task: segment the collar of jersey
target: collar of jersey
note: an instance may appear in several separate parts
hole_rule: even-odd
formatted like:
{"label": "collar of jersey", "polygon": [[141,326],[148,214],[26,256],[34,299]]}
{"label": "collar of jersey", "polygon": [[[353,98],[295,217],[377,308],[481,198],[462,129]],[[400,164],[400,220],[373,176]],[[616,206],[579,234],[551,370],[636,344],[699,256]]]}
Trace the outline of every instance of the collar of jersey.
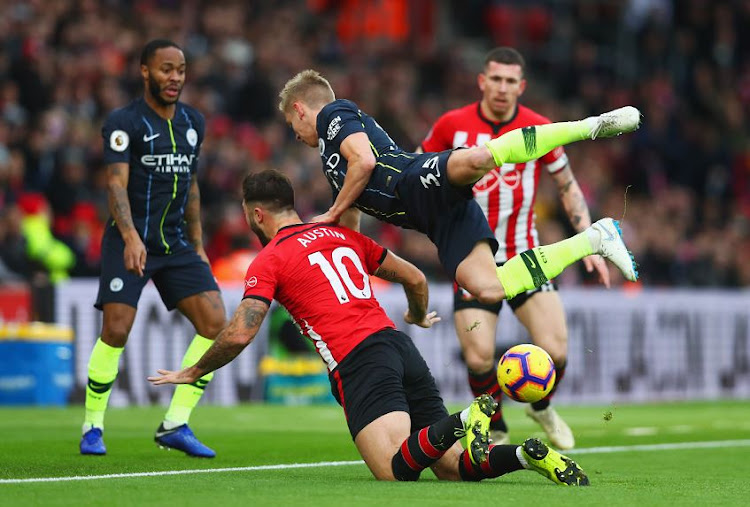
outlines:
{"label": "collar of jersey", "polygon": [[478,115],[481,120],[491,126],[495,135],[505,126],[509,124],[515,120],[518,114],[519,110],[519,103],[516,104],[514,112],[512,116],[508,121],[502,122],[495,122],[486,117],[483,113],[481,109],[481,101],[477,101],[476,106]]}

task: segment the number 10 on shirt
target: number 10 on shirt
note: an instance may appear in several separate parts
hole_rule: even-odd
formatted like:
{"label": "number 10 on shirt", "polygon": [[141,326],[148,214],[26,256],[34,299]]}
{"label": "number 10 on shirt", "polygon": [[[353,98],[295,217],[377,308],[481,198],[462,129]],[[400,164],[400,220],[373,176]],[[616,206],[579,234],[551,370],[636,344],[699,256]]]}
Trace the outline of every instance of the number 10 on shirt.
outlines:
{"label": "number 10 on shirt", "polygon": [[[318,266],[329,282],[340,304],[344,304],[350,301],[349,294],[357,299],[370,299],[372,296],[372,292],[368,274],[364,270],[362,262],[354,250],[348,247],[337,247],[331,253],[331,258],[332,264],[320,251],[307,255],[311,266]],[[363,280],[363,287],[359,288],[352,279],[343,259],[348,259],[360,274]]]}

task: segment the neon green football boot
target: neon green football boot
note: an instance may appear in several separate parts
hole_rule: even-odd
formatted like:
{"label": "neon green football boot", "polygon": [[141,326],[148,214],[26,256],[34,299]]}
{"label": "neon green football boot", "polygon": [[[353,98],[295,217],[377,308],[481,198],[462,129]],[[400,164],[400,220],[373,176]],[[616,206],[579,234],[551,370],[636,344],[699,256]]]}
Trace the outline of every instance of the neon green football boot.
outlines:
{"label": "neon green football boot", "polygon": [[469,407],[469,411],[464,426],[466,433],[466,448],[469,452],[472,463],[479,464],[485,461],[488,457],[490,440],[489,435],[489,430],[490,420],[497,407],[497,403],[492,397],[487,394],[483,394],[476,398]]}
{"label": "neon green football boot", "polygon": [[589,486],[589,479],[579,466],[571,459],[550,448],[537,438],[529,438],[521,446],[523,456],[531,469],[546,477],[557,484],[569,486]]}

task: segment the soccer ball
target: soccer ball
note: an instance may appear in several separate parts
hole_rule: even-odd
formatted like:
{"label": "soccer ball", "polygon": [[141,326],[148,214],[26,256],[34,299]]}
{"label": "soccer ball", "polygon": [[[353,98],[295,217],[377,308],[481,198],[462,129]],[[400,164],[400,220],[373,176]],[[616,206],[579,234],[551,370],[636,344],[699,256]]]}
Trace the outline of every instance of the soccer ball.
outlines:
{"label": "soccer ball", "polygon": [[500,359],[497,370],[498,382],[503,392],[514,400],[521,402],[532,403],[540,400],[548,394],[555,384],[556,374],[554,364],[552,360],[545,350],[537,346],[529,344],[522,344],[511,347]]}

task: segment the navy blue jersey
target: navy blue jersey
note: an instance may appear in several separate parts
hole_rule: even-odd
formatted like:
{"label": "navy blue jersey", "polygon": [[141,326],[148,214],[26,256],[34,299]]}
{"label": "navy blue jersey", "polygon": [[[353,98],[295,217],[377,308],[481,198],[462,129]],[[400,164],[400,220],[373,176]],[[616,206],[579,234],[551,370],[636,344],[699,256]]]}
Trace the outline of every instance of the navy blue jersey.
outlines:
{"label": "navy blue jersey", "polygon": [[[141,98],[109,114],[102,129],[104,144],[104,163],[109,164],[122,162],[129,164],[129,176],[127,190],[134,224],[149,254],[170,254],[188,246],[184,231],[184,211],[192,180],[195,175],[200,147],[204,137],[205,123],[203,116],[193,108],[182,103],[177,102],[174,117],[170,120],[163,119]],[[112,220],[109,227],[117,228]]]}
{"label": "navy blue jersey", "polygon": [[350,135],[359,132],[365,132],[369,138],[372,151],[376,158],[376,166],[365,189],[355,202],[355,206],[363,212],[389,223],[408,228],[415,228],[406,213],[406,209],[396,193],[396,186],[406,166],[415,159],[416,155],[400,149],[379,124],[371,117],[360,110],[356,104],[351,101],[341,99],[327,104],[317,116],[317,131],[319,138],[319,148],[324,167],[324,173],[332,188],[335,199],[343,185],[347,169],[347,160],[341,155],[340,148],[341,142]]}

